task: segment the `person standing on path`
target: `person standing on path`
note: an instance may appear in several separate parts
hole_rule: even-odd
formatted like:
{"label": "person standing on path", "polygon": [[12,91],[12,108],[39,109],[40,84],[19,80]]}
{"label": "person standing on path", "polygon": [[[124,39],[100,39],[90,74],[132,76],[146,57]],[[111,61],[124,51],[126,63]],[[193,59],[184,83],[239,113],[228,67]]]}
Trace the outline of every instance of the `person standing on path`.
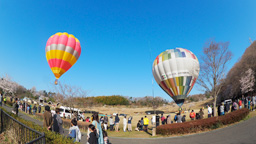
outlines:
{"label": "person standing on path", "polygon": [[145,116],[144,121],[144,128],[145,132],[148,132],[149,118],[148,120],[147,116]]}
{"label": "person standing on path", "polygon": [[87,143],[90,144],[98,144],[97,134],[96,129],[94,125],[91,124],[87,127],[89,127],[90,134],[89,135],[87,138]]}
{"label": "person standing on path", "polygon": [[161,114],[161,117],[162,125],[166,124],[165,123],[165,118],[163,114]]}
{"label": "person standing on path", "polygon": [[103,131],[104,144],[109,144],[109,139],[106,131]]}
{"label": "person standing on path", "polygon": [[6,95],[4,98],[4,105],[6,105],[7,99]]}
{"label": "person standing on path", "polygon": [[36,103],[33,107],[33,115],[35,115],[35,114],[37,111]]}
{"label": "person standing on path", "polygon": [[204,117],[204,113],[202,109],[202,107],[199,112],[200,118],[201,119],[205,118]]}
{"label": "person standing on path", "polygon": [[126,132],[127,125],[127,121],[126,116],[124,116],[123,121],[123,131]]}
{"label": "person standing on path", "polygon": [[248,99],[248,107],[249,111],[251,107],[251,101],[249,97]]}
{"label": "person standing on path", "polygon": [[177,123],[182,123],[182,117],[180,113],[180,111],[177,116]]}
{"label": "person standing on path", "polygon": [[29,113],[30,109],[30,106],[28,104],[26,108],[27,109],[27,113]]}
{"label": "person standing on path", "polygon": [[29,105],[29,114],[32,114],[32,105]]}
{"label": "person standing on path", "polygon": [[16,100],[14,104],[13,105],[13,111],[16,115],[17,117],[18,115],[18,109],[19,107],[17,97]]}
{"label": "person standing on path", "polygon": [[0,93],[0,106],[2,106],[2,104],[3,98],[2,93]]}
{"label": "person standing on path", "polygon": [[186,122],[186,115],[183,115],[182,118],[182,123]]}
{"label": "person standing on path", "polygon": [[48,106],[49,105],[45,106],[45,111],[43,115],[44,120],[43,123],[43,127],[47,128],[48,130],[52,130],[53,120],[52,115],[50,111],[50,107]]}
{"label": "person standing on path", "polygon": [[239,110],[238,109],[238,105],[234,99],[234,101],[232,107],[233,107],[233,111]]}
{"label": "person standing on path", "polygon": [[111,115],[109,120],[110,126],[110,131],[111,131],[115,130],[113,129],[114,125],[114,121],[112,116]]}
{"label": "person standing on path", "polygon": [[220,107],[220,114],[221,116],[225,114],[224,108],[224,104],[222,103]]}
{"label": "person standing on path", "polygon": [[212,108],[208,105],[207,104],[208,110],[208,117],[209,119],[212,115]]}
{"label": "person standing on path", "polygon": [[104,119],[104,129],[106,132],[108,125],[108,118],[107,114],[105,114]]}
{"label": "person standing on path", "polygon": [[[93,115],[92,124],[94,125],[98,134],[98,144],[103,144],[104,140],[103,142],[103,136],[102,129],[101,125],[99,121],[98,114],[96,113],[94,114]],[[86,134],[89,135],[89,134],[90,133]]]}
{"label": "person standing on path", "polygon": [[252,99],[252,111],[254,111],[255,107],[255,96],[253,96]]}
{"label": "person standing on path", "polygon": [[81,133],[79,127],[77,126],[77,122],[76,118],[73,118],[71,121],[71,127],[69,129],[69,135],[70,137],[75,139],[74,142],[80,142],[81,140]]}
{"label": "person standing on path", "polygon": [[22,110],[25,112],[26,107],[24,106],[26,106],[24,101],[22,105]]}
{"label": "person standing on path", "polygon": [[160,122],[160,117],[157,113],[156,118],[156,127],[159,126]]}
{"label": "person standing on path", "polygon": [[191,121],[192,120],[194,120],[196,115],[193,109],[190,114]]}
{"label": "person standing on path", "polygon": [[239,105],[239,109],[242,109],[242,100],[240,98],[238,104]]}
{"label": "person standing on path", "polygon": [[38,108],[38,113],[41,113],[41,105],[39,105]]}
{"label": "person standing on path", "polygon": [[248,108],[248,97],[246,97],[244,101],[244,108]]}
{"label": "person standing on path", "polygon": [[131,115],[128,119],[128,131],[130,131],[131,133],[132,129],[132,123],[131,122],[133,118]]}
{"label": "person standing on path", "polygon": [[118,114],[116,114],[115,119],[115,131],[118,132],[119,132],[119,124],[120,120],[118,116]]}
{"label": "person standing on path", "polygon": [[143,130],[144,122],[143,117],[141,117],[140,124],[141,122],[141,126],[140,130]]}
{"label": "person standing on path", "polygon": [[171,124],[171,115],[168,115],[167,118],[167,124]]}
{"label": "person standing on path", "polygon": [[64,134],[64,130],[62,126],[63,124],[63,122],[60,116],[60,112],[59,108],[56,108],[55,112],[57,113],[53,116],[53,131],[60,134]]}

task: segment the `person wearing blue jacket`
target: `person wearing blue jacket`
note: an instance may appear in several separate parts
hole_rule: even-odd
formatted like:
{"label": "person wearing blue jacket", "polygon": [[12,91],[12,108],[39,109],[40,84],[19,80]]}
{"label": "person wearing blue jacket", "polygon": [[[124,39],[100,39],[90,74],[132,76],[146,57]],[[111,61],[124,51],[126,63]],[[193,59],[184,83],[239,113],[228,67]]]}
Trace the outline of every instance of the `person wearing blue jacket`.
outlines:
{"label": "person wearing blue jacket", "polygon": [[119,124],[120,120],[118,116],[118,114],[116,114],[115,119],[115,131],[119,132]]}

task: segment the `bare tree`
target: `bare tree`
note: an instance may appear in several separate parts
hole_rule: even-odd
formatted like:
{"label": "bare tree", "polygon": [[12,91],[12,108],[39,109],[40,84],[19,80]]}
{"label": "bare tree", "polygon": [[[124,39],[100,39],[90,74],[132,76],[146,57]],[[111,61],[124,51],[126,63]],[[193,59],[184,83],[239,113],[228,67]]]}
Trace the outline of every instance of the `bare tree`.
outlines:
{"label": "bare tree", "polygon": [[[62,104],[67,106],[71,108],[72,109],[76,108],[75,107],[78,103],[76,102],[76,98],[83,98],[87,96],[87,92],[82,89],[79,87],[59,83],[57,89],[56,87],[56,92],[55,101],[62,103]],[[73,110],[71,110],[71,113],[73,113]]]}
{"label": "bare tree", "polygon": [[253,91],[255,89],[253,89],[255,82],[255,76],[254,78],[255,72],[250,68],[244,73],[244,77],[243,75],[240,80],[241,86],[242,87],[240,87],[243,94],[245,94]]}
{"label": "bare tree", "polygon": [[16,82],[12,81],[10,77],[6,74],[4,77],[0,78],[0,87],[3,91],[5,96],[6,93],[10,93],[10,94],[14,95],[14,92],[15,94],[19,86]]}
{"label": "bare tree", "polygon": [[201,68],[201,73],[199,77],[198,78],[197,83],[201,86],[207,91],[211,92],[213,96],[214,100],[214,115],[216,115],[216,103],[217,97],[221,89],[222,85],[222,81],[225,77],[225,72],[228,61],[230,61],[232,57],[232,53],[228,50],[229,42],[225,42],[225,43],[220,42],[218,43],[213,40],[206,44],[203,50],[204,55],[201,56],[202,61]]}

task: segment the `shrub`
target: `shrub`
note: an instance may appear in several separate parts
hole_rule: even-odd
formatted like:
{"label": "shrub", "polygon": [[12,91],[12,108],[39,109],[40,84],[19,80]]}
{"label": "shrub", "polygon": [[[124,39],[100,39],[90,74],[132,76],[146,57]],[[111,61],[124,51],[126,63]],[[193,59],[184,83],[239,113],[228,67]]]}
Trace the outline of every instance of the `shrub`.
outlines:
{"label": "shrub", "polygon": [[180,134],[194,133],[200,131],[204,131],[210,129],[215,129],[221,127],[222,125],[226,125],[237,122],[243,119],[249,114],[249,110],[245,108],[227,114],[223,116],[207,118],[207,119],[196,120],[183,123],[177,123],[173,124],[163,125],[157,127],[157,134],[165,135]]}
{"label": "shrub", "polygon": [[57,134],[51,131],[49,131],[45,128],[44,128],[39,125],[37,125],[30,121],[25,120],[13,114],[8,112],[4,109],[0,107],[2,109],[7,113],[25,125],[29,127],[42,133],[45,133],[45,139],[47,144],[55,144],[59,143],[68,144],[73,144],[74,142],[70,139],[59,134]]}

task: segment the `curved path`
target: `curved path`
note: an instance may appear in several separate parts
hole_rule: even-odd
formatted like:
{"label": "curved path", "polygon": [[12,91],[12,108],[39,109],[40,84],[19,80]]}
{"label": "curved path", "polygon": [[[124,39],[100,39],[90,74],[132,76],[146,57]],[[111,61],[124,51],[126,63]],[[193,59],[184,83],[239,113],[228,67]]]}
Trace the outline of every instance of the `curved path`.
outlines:
{"label": "curved path", "polygon": [[[165,138],[159,138],[151,139],[149,138],[145,139],[141,138],[141,139],[137,138],[131,139],[133,138],[115,138],[111,137],[109,141],[113,144],[165,144],[169,143],[176,144],[225,144],[256,144],[256,117],[254,117],[247,120],[239,123],[228,127],[199,134],[184,136]],[[18,115],[24,119],[35,122],[37,124],[42,125],[42,122],[39,121],[31,118],[21,113]],[[82,143],[86,143],[86,139],[85,134],[82,138]],[[9,111],[12,109],[8,107],[3,107],[5,108]]]}

